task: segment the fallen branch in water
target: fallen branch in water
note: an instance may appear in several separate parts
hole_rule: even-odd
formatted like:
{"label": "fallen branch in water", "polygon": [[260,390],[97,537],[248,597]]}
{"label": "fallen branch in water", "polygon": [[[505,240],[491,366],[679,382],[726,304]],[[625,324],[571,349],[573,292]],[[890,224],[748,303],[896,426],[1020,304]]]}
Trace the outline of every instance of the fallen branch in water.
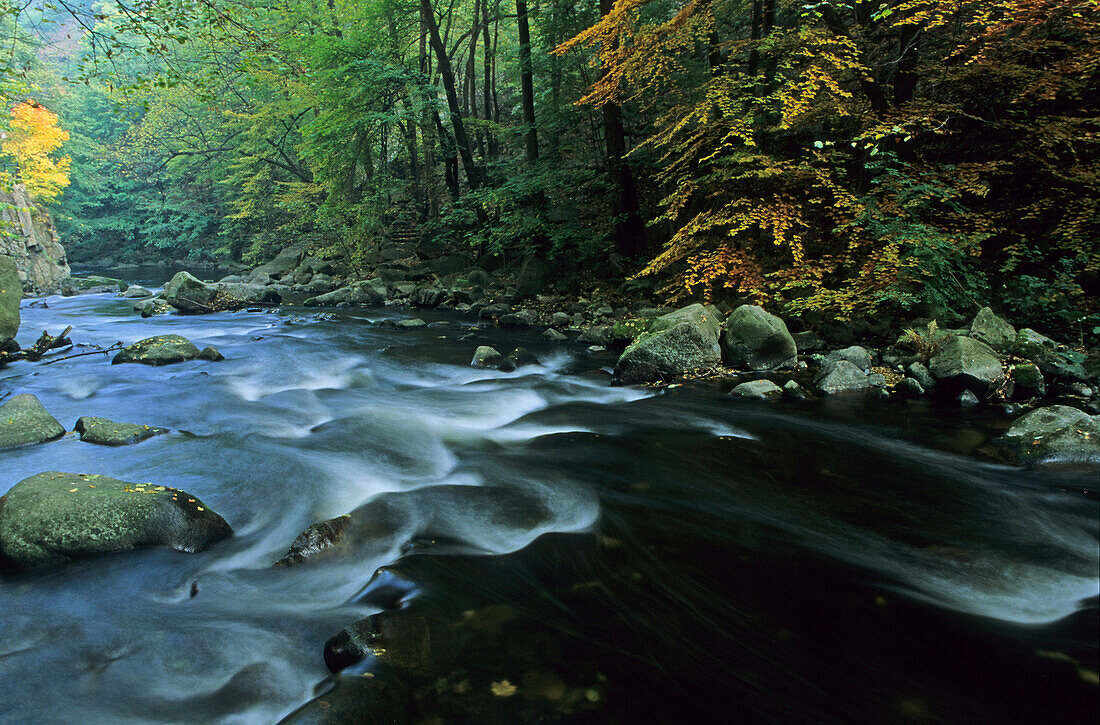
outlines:
{"label": "fallen branch in water", "polygon": [[38,340],[30,347],[20,351],[25,359],[33,362],[38,360],[48,351],[54,349],[58,349],[72,345],[72,341],[65,336],[72,330],[72,326],[70,325],[58,335],[54,336],[44,331]]}
{"label": "fallen branch in water", "polygon": [[124,345],[121,341],[105,349],[99,349],[73,354],[58,358],[51,359],[42,363],[43,365],[47,365],[62,361],[81,357],[94,355],[98,354],[107,355],[112,352],[116,352],[123,349]]}
{"label": "fallen branch in water", "polygon": [[37,361],[49,350],[67,347],[73,344],[67,336],[73,327],[69,326],[56,336],[44,331],[38,340],[28,348],[15,350],[11,352],[0,352],[0,366],[10,362],[21,360]]}

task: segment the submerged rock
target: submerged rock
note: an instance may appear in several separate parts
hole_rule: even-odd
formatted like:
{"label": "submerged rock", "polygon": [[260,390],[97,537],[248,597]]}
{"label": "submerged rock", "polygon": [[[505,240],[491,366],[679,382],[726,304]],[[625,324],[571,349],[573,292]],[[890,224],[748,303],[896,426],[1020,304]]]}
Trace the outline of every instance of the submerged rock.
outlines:
{"label": "submerged rock", "polygon": [[117,446],[135,444],[157,435],[168,433],[167,429],[136,424],[118,423],[105,418],[84,416],[77,420],[73,430],[80,434],[81,441],[102,445]]}
{"label": "submerged rock", "polygon": [[785,390],[769,380],[762,379],[742,383],[733,388],[730,394],[737,397],[756,399],[774,399],[782,397]]}
{"label": "submerged rock", "polygon": [[207,346],[200,351],[198,355],[198,359],[214,362],[219,362],[225,360],[224,356],[215,346]]}
{"label": "submerged rock", "polygon": [[0,501],[0,561],[19,569],[62,563],[74,559],[146,546],[167,546],[180,551],[195,552],[231,535],[232,530],[222,517],[212,511],[198,498],[170,487],[131,483],[103,476],[50,471],[19,481]]}
{"label": "submerged rock", "polygon": [[399,320],[393,323],[393,325],[396,329],[405,330],[415,329],[426,326],[427,324],[424,320],[417,318],[408,318]]}
{"label": "submerged rock", "polygon": [[487,346],[479,346],[476,350],[470,363],[471,367],[494,368],[501,364],[504,358],[502,354],[494,348]]}
{"label": "submerged rock", "polygon": [[122,292],[118,296],[129,299],[134,299],[145,298],[153,296],[153,293],[145,287],[138,285],[130,285]]}
{"label": "submerged rock", "polygon": [[760,371],[794,365],[797,360],[797,347],[783,320],[754,305],[743,305],[734,310],[726,322],[721,339],[723,356],[727,363]]}
{"label": "submerged rock", "polygon": [[540,361],[530,352],[524,348],[520,347],[513,350],[508,356],[503,359],[498,366],[498,370],[505,372],[512,372],[519,368],[527,366],[535,366],[540,365]]}
{"label": "submerged rock", "polygon": [[147,338],[134,343],[122,349],[112,360],[112,364],[129,363],[137,363],[149,365],[165,365],[197,359],[201,352],[192,342],[181,336],[169,334]]}
{"label": "submerged rock", "polygon": [[21,394],[15,396],[0,406],[0,449],[33,443],[49,441],[64,435],[65,429],[53,416],[49,414],[36,397],[30,394]]}
{"label": "submerged rock", "polygon": [[1016,420],[1005,434],[993,442],[1010,462],[1018,464],[1031,464],[1060,462],[1083,463],[1100,466],[1100,417],[1091,415],[1070,406],[1056,405],[1036,409]]}

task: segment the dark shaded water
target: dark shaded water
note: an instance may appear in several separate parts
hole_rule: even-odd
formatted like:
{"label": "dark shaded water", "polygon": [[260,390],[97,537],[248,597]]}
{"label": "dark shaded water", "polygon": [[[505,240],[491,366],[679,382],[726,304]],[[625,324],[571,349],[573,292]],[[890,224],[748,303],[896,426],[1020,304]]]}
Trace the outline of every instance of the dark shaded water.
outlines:
{"label": "dark shaded water", "polygon": [[[33,392],[68,429],[81,414],[167,427],[177,432],[119,450],[84,444],[74,437],[4,453],[0,493],[27,476],[55,469],[173,485],[196,494],[227,518],[237,536],[197,555],[147,549],[0,580],[0,722],[275,722],[327,689],[321,645],[343,626],[379,610],[395,588],[404,602],[430,601],[451,616],[476,623],[503,605],[512,628],[491,627],[428,685],[410,685],[409,718],[439,721],[635,721],[968,722],[1094,722],[1097,712],[1098,506],[1083,475],[1029,473],[960,454],[980,447],[1001,422],[910,403],[747,404],[728,399],[719,386],[654,390],[609,387],[605,364],[577,347],[551,348],[456,318],[404,334],[373,322],[406,314],[382,309],[345,312],[331,321],[300,311],[138,319],[123,300],[99,295],[49,300],[50,309],[24,308],[23,339],[72,324],[74,341],[103,345],[171,332],[220,348],[228,360],[152,368],[87,357],[45,366],[17,364],[0,371],[0,396]],[[400,520],[390,533],[342,559],[271,569],[300,530],[381,497]],[[524,340],[546,364],[508,375],[465,366],[476,344],[506,347]],[[490,690],[506,678],[519,691]]]}

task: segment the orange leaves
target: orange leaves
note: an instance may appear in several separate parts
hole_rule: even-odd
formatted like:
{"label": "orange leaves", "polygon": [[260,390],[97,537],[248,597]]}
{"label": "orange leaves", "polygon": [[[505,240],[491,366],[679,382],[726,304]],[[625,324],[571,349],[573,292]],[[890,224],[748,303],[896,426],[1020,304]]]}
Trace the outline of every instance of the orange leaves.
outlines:
{"label": "orange leaves", "polygon": [[29,193],[39,201],[49,201],[56,198],[69,183],[68,175],[70,163],[69,157],[63,156],[55,159],[51,156],[69,136],[68,132],[58,127],[58,116],[32,99],[12,107],[8,130],[2,144],[2,151],[14,160],[19,170],[19,181],[25,185]]}

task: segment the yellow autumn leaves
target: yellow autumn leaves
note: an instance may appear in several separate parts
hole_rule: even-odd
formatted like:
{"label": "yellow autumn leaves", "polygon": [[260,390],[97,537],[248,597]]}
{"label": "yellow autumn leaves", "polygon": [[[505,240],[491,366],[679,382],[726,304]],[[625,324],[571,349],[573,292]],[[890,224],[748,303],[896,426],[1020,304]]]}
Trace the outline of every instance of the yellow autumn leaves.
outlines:
{"label": "yellow autumn leaves", "polygon": [[53,153],[69,138],[68,132],[58,127],[58,115],[33,100],[17,103],[11,110],[10,119],[0,147],[5,155],[12,160],[17,168],[16,182],[24,185],[31,196],[40,202],[48,202],[58,197],[63,189],[69,185],[70,158],[66,156],[53,157]]}

